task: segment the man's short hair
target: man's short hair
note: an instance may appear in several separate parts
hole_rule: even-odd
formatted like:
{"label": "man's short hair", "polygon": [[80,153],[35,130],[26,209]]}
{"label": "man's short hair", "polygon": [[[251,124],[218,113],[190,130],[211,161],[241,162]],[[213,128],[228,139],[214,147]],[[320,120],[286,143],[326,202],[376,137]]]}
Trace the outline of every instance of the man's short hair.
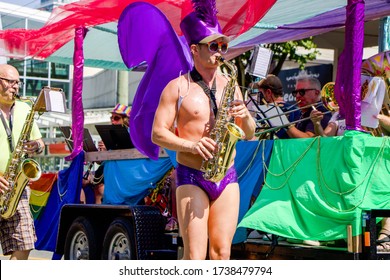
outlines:
{"label": "man's short hair", "polygon": [[271,74],[269,75],[258,83],[258,88],[261,89],[269,89],[272,91],[275,96],[282,96],[283,94],[283,86],[281,80],[276,76]]}
{"label": "man's short hair", "polygon": [[296,83],[305,81],[309,82],[310,85],[316,89],[321,91],[321,85],[320,81],[316,78],[306,73],[308,72],[303,71],[298,75],[296,79]]}

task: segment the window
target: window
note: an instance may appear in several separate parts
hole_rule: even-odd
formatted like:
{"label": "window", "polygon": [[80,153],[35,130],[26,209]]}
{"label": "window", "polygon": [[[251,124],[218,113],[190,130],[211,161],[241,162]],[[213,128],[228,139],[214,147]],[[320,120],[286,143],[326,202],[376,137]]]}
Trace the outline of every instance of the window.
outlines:
{"label": "window", "polygon": [[56,79],[64,79],[69,80],[69,65],[57,63],[51,63],[51,78]]}
{"label": "window", "polygon": [[41,90],[44,86],[48,86],[48,81],[27,78],[26,80],[25,87],[25,96],[34,96],[34,97],[38,96]]}
{"label": "window", "polygon": [[48,78],[49,71],[48,73],[48,71],[49,63],[44,61],[32,60],[27,60],[26,63],[27,72],[26,75],[30,77],[39,77]]}
{"label": "window", "polygon": [[5,31],[7,29],[20,28],[25,28],[25,18],[18,17],[10,15],[4,14],[2,14],[1,17],[2,23],[2,27]]}

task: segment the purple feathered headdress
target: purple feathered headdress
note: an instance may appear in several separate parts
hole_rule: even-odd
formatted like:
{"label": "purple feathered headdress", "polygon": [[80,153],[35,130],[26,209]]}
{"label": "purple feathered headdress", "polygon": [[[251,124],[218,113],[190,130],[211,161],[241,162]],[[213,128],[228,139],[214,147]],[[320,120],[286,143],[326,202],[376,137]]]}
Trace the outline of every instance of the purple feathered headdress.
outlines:
{"label": "purple feathered headdress", "polygon": [[192,0],[194,11],[185,17],[181,22],[180,27],[186,39],[189,44],[207,43],[216,39],[221,38],[228,42],[229,38],[221,33],[222,31],[217,19],[217,13],[216,4],[215,0]]}

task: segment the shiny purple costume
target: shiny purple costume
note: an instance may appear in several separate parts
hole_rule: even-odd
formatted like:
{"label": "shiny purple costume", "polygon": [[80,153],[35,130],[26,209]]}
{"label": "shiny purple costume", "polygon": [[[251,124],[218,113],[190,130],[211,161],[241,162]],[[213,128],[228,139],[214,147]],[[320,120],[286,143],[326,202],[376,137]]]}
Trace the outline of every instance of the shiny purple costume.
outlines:
{"label": "shiny purple costume", "polygon": [[204,172],[179,164],[177,165],[176,172],[176,183],[178,188],[182,185],[193,185],[198,187],[205,191],[208,196],[210,200],[215,200],[219,197],[226,187],[229,184],[238,182],[237,174],[234,166],[230,167],[227,172],[224,178],[220,182],[216,183],[206,180],[203,176]]}

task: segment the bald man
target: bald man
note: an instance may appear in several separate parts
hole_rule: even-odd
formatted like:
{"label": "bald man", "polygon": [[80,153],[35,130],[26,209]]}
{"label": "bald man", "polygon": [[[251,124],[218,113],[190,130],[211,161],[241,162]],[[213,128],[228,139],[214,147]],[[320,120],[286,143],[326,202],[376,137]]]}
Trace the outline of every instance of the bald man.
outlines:
{"label": "bald man", "polygon": [[[19,94],[19,90],[22,85],[20,81],[19,74],[16,68],[10,65],[2,64],[0,67],[0,149],[0,194],[2,195],[11,189],[8,181],[2,176],[7,168],[8,162],[17,143],[27,117],[32,108],[29,105],[21,101],[15,100],[15,97]],[[10,259],[15,260],[24,260],[28,259],[29,253],[33,249],[36,238],[34,224],[32,216],[30,212],[29,201],[30,190],[27,186],[23,192],[16,211],[14,215],[8,219],[0,218],[0,240],[2,247],[3,255],[10,255]],[[41,153],[45,147],[37,125],[34,121],[29,140],[24,146],[24,151],[30,155],[37,153]]]}

